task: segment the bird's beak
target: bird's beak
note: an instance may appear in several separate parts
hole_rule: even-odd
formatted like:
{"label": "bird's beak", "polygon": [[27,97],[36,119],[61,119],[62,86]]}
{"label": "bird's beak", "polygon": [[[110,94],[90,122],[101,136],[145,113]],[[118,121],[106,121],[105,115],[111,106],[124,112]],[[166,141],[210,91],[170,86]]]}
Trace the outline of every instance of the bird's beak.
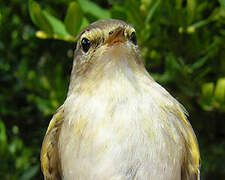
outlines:
{"label": "bird's beak", "polygon": [[125,42],[125,36],[124,34],[125,28],[119,28],[113,32],[108,38],[105,42],[104,44],[112,45],[119,42]]}

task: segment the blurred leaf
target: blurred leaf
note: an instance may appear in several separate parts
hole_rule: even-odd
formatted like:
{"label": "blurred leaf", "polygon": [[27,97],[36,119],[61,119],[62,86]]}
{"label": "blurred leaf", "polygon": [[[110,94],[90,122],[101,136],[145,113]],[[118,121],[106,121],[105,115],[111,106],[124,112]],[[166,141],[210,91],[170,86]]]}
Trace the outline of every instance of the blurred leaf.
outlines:
{"label": "blurred leaf", "polygon": [[220,102],[223,103],[225,102],[225,78],[222,78],[218,79],[215,90],[215,99]]}
{"label": "blurred leaf", "polygon": [[214,84],[212,83],[205,83],[204,85],[203,83],[202,90],[202,94],[203,98],[207,100],[212,99],[214,90]]}
{"label": "blurred leaf", "polygon": [[82,9],[85,12],[83,13],[88,13],[96,17],[96,18],[103,19],[109,19],[111,16],[109,11],[105,10],[104,9],[100,7],[96,4],[88,0],[78,0],[79,4],[80,4]]}
{"label": "blurred leaf", "polygon": [[187,33],[191,34],[195,32],[197,28],[203,27],[204,26],[211,22],[211,19],[205,19],[207,20],[202,20],[191,25],[187,27]]}
{"label": "blurred leaf", "polygon": [[112,9],[111,8],[111,12],[112,18],[116,19],[120,19],[126,21],[127,21],[127,15],[125,9],[124,11],[124,7],[122,7],[119,5],[114,5]]}
{"label": "blurred leaf", "polygon": [[29,0],[29,10],[32,21],[38,26],[39,26],[42,31],[38,31],[36,34],[36,36],[43,39],[50,38],[61,39],[67,41],[74,41],[74,38],[68,33],[64,24],[62,21],[56,18],[48,12],[44,10],[42,11],[38,4],[34,1],[33,0]]}
{"label": "blurred leaf", "polygon": [[213,100],[214,84],[212,83],[204,83],[202,86],[202,101],[200,101],[200,104],[202,108],[206,111],[212,111],[213,109]]}
{"label": "blurred leaf", "polygon": [[46,11],[44,9],[43,13],[46,18],[51,26],[53,30],[54,34],[58,35],[60,37],[70,37],[70,35],[66,30],[64,23],[60,20],[56,18]]}
{"label": "blurred leaf", "polygon": [[19,130],[18,126],[14,125],[12,128],[12,132],[14,135],[18,135],[19,131]]}
{"label": "blurred leaf", "polygon": [[221,6],[225,9],[225,0],[218,0]]}
{"label": "blurred leaf", "polygon": [[50,36],[43,31],[37,31],[36,34],[37,37],[41,39],[45,39],[53,37],[51,36]]}
{"label": "blurred leaf", "polygon": [[41,76],[43,77],[40,77],[40,85],[44,88],[48,90],[49,89],[50,91],[51,87],[50,83],[48,79],[49,78],[44,77],[46,76]]}
{"label": "blurred leaf", "polygon": [[21,139],[17,138],[14,138],[12,142],[9,147],[9,150],[12,155],[16,155],[17,150],[18,151],[21,151],[23,147],[23,143]]}
{"label": "blurred leaf", "polygon": [[167,57],[166,55],[166,66],[168,70],[172,70],[173,72],[178,71],[182,70],[181,69],[181,66],[180,65],[176,59],[177,58],[172,55],[168,55]]}
{"label": "blurred leaf", "polygon": [[217,8],[215,8],[209,18],[210,20],[217,21],[222,19],[220,18],[225,18],[225,9],[221,7]]}
{"label": "blurred leaf", "polygon": [[208,54],[207,56],[205,56],[201,58],[196,62],[192,64],[191,69],[193,71],[194,71],[200,68],[206,63],[209,58]]}
{"label": "blurred leaf", "polygon": [[29,0],[29,12],[32,20],[34,24],[38,26],[41,30],[45,31],[49,34],[52,34],[53,32],[52,26],[51,25],[45,16],[40,7],[35,1],[31,0]]}
{"label": "blurred leaf", "polygon": [[41,39],[51,39],[52,38],[65,41],[71,42],[75,42],[75,38],[71,36],[59,36],[56,34],[55,34],[52,36],[42,31],[37,31],[35,35],[37,35],[35,36]]}
{"label": "blurred leaf", "polygon": [[7,147],[7,140],[6,129],[3,121],[1,119],[0,122],[0,155],[2,155],[5,151]]}
{"label": "blurred leaf", "polygon": [[161,2],[161,0],[157,0],[149,10],[148,14],[145,21],[146,23],[150,22],[156,10],[159,6]]}
{"label": "blurred leaf", "polygon": [[89,25],[89,21],[84,17],[83,19],[82,17],[82,21],[79,31],[80,31],[88,25]]}
{"label": "blurred leaf", "polygon": [[39,26],[39,22],[37,18],[36,17],[35,13],[34,12],[38,13],[40,10],[40,8],[38,4],[32,0],[29,0],[28,5],[29,9],[29,13],[32,21],[36,26]]}
{"label": "blurred leaf", "polygon": [[196,5],[196,0],[187,0],[187,10],[188,24],[192,23],[193,20],[195,15]]}
{"label": "blurred leaf", "polygon": [[43,112],[45,116],[53,114],[55,110],[52,106],[50,101],[46,99],[43,99],[39,97],[37,97],[36,96],[35,101],[37,104],[37,106],[41,112]]}
{"label": "blurred leaf", "polygon": [[81,23],[82,25],[83,16],[83,12],[80,6],[77,2],[71,2],[69,5],[64,22],[65,22],[65,25],[67,30],[71,35],[76,36],[80,29]]}
{"label": "blurred leaf", "polygon": [[177,9],[181,9],[182,8],[182,4],[183,0],[176,0],[176,7]]}
{"label": "blurred leaf", "polygon": [[127,19],[128,23],[131,23],[136,29],[138,33],[140,28],[141,29],[145,22],[141,12],[139,12],[141,6],[141,2],[140,1],[132,0],[128,0],[130,1],[125,1],[123,9],[124,9],[124,12],[126,12]]}

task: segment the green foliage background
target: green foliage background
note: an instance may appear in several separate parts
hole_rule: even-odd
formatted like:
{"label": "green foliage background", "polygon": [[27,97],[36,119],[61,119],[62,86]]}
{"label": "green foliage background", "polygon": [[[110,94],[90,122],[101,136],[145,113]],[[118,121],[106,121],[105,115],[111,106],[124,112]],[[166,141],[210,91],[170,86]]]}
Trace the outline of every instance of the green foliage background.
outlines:
{"label": "green foliage background", "polygon": [[85,0],[74,1],[68,0],[43,1],[12,0],[0,2],[0,163],[0,179],[13,180],[43,179],[40,169],[39,157],[42,140],[52,115],[63,102],[66,96],[75,45],[75,37],[81,28],[96,20],[106,18],[114,18],[121,19],[131,24],[136,28],[138,40],[146,66],[150,74],[184,105],[189,112],[189,119],[198,137],[201,154],[201,179],[225,179],[225,42],[225,0],[143,0],[139,1],[131,0],[124,1],[120,0],[110,0],[106,1],[100,0],[91,1]]}

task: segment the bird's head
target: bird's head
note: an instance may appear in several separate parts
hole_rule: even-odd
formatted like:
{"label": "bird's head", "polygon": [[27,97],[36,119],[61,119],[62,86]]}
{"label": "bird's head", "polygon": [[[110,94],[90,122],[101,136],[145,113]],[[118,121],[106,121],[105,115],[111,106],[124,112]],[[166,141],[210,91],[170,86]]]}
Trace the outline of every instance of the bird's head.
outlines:
{"label": "bird's head", "polygon": [[138,48],[135,29],[130,25],[120,20],[111,20],[100,20],[93,23],[88,26],[81,31],[77,38],[77,46],[75,51],[73,68],[71,76],[71,85],[70,89],[76,84],[75,80],[81,81],[88,80],[92,79],[92,81],[96,82],[103,77],[111,78],[118,71],[126,73],[128,70],[133,71],[143,71],[144,66],[142,61],[140,52]]}

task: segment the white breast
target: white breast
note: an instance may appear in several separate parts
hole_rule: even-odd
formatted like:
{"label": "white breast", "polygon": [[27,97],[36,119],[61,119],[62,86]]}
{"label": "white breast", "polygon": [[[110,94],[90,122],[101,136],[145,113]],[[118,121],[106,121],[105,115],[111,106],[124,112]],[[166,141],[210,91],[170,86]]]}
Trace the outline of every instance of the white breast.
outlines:
{"label": "white breast", "polygon": [[103,85],[93,90],[91,95],[85,93],[73,94],[69,96],[65,102],[65,120],[60,134],[59,145],[63,176],[65,180],[128,180],[132,179],[145,180],[176,180],[180,179],[181,171],[182,152],[184,151],[184,147],[182,138],[176,124],[179,123],[179,119],[165,107],[174,108],[174,100],[163,88],[147,77],[139,77],[143,79],[137,79],[136,84],[131,83],[129,79],[115,73],[115,79],[105,79]]}

